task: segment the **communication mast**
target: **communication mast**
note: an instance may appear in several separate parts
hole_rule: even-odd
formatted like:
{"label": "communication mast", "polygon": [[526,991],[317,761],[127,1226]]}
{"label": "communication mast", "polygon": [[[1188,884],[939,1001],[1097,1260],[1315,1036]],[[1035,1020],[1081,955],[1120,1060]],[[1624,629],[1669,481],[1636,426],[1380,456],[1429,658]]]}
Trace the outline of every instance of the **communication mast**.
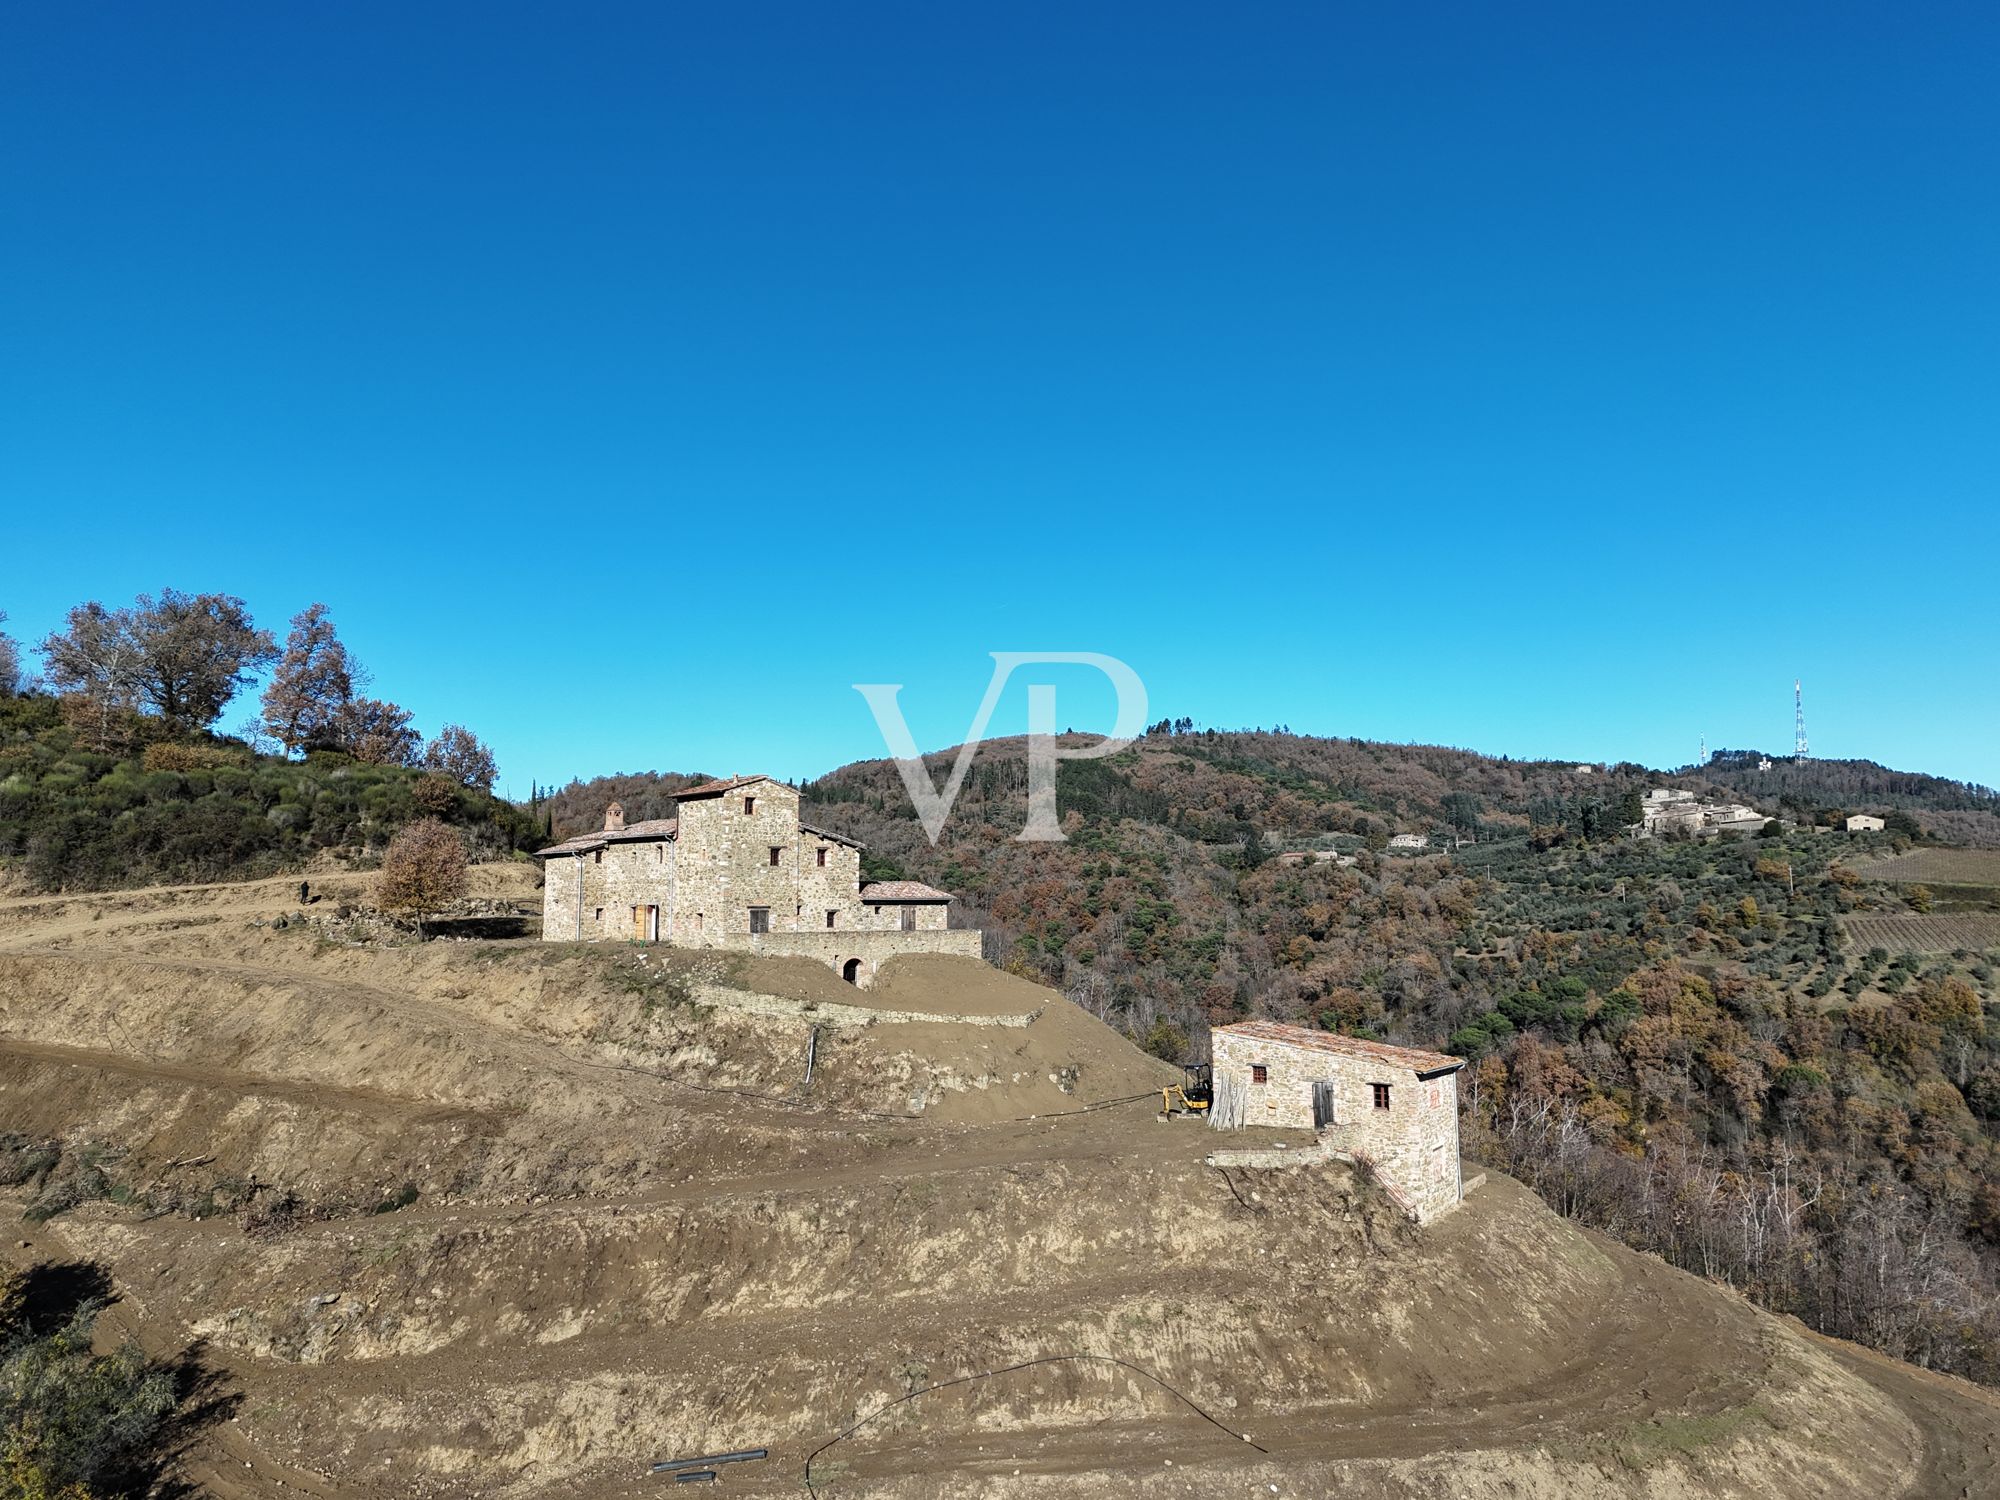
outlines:
{"label": "communication mast", "polygon": [[1795,678],[1795,759],[1801,761],[1809,758],[1809,749],[1802,702],[1802,681]]}
{"label": "communication mast", "polygon": [[1698,762],[1698,766],[1707,766],[1709,758],[1706,744],[1705,733],[1700,736],[1700,757]]}

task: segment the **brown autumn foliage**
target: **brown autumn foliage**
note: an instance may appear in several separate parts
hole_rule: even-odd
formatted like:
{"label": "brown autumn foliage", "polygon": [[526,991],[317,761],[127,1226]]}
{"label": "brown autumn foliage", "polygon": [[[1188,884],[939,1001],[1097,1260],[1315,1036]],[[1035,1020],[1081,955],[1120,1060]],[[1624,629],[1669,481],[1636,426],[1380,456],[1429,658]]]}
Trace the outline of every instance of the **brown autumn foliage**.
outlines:
{"label": "brown autumn foliage", "polygon": [[315,602],[292,619],[284,650],[262,698],[264,731],[293,754],[315,744],[336,743],[343,710],[351,701],[362,674],[336,633],[327,605]]}
{"label": "brown autumn foliage", "polygon": [[489,791],[498,773],[492,751],[468,729],[461,725],[447,724],[437,737],[431,741],[424,754],[423,763],[430,770],[440,773],[465,786]]}
{"label": "brown autumn foliage", "polygon": [[424,918],[443,910],[464,893],[467,876],[467,857],[464,842],[457,830],[435,818],[423,818],[408,824],[394,836],[386,850],[376,884],[376,903],[383,911],[414,917],[421,938]]}

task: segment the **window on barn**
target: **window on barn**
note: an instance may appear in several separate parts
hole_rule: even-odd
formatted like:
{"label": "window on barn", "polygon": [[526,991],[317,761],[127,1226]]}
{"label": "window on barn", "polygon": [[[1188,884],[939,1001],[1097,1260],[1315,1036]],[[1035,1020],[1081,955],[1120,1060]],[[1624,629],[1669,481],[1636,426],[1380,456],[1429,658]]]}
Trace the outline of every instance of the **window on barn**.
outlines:
{"label": "window on barn", "polygon": [[1266,1065],[1258,1064],[1253,1064],[1251,1070],[1251,1083],[1256,1084],[1262,1084],[1268,1082],[1268,1071]]}
{"label": "window on barn", "polygon": [[782,851],[780,846],[769,846],[769,865],[775,867],[779,865]]}
{"label": "window on barn", "polygon": [[834,928],[837,914],[835,910],[826,910],[826,928],[830,930]]}
{"label": "window on barn", "polygon": [[1390,1108],[1390,1085],[1382,1083],[1376,1083],[1371,1085],[1373,1097],[1373,1104],[1376,1109],[1386,1110]]}
{"label": "window on barn", "polygon": [[602,922],[604,915],[604,908],[594,908],[594,920],[598,922]]}
{"label": "window on barn", "polygon": [[593,852],[593,864],[601,864],[603,855],[603,851],[600,849]]}
{"label": "window on barn", "polygon": [[752,796],[745,796],[743,799],[743,811],[746,816],[753,815],[755,810],[756,797]]}
{"label": "window on barn", "polygon": [[750,907],[749,912],[749,931],[754,934],[769,933],[769,907]]}
{"label": "window on barn", "polygon": [[816,864],[823,868],[827,863],[828,850],[824,847],[819,847],[816,851]]}

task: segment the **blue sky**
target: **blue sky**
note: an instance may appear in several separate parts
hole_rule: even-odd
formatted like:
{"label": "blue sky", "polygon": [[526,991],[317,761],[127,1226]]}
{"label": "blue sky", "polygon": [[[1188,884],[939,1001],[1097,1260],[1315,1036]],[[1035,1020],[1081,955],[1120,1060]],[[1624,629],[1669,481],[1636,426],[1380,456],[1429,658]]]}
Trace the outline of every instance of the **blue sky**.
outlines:
{"label": "blue sky", "polygon": [[[33,639],[75,602],[173,586],[240,593],[267,626],[323,599],[385,695],[489,738],[509,786],[651,767],[809,775],[882,749],[855,682],[899,682],[921,744],[961,738],[998,650],[1101,651],[1132,663],[1160,715],[1541,755],[1683,764],[1710,746],[1789,746],[1792,678],[1804,676],[1814,749],[1999,784],[2000,302],[2000,19],[1990,6],[887,6],[479,5],[11,7],[0,25],[0,607]],[[1066,722],[1108,727],[1107,694],[1073,671],[1059,699]],[[1014,687],[993,727],[1019,729],[1026,692]]]}

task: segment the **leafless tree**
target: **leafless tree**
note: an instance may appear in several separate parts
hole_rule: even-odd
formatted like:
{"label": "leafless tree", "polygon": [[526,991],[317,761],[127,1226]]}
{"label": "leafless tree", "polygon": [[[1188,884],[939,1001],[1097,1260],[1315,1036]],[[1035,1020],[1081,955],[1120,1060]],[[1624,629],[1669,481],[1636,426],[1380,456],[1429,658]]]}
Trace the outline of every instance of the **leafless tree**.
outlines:
{"label": "leafless tree", "polygon": [[[12,696],[20,691],[22,677],[18,643],[4,632],[0,632],[0,696]],[[0,611],[0,624],[4,624],[7,618],[5,611]]]}

